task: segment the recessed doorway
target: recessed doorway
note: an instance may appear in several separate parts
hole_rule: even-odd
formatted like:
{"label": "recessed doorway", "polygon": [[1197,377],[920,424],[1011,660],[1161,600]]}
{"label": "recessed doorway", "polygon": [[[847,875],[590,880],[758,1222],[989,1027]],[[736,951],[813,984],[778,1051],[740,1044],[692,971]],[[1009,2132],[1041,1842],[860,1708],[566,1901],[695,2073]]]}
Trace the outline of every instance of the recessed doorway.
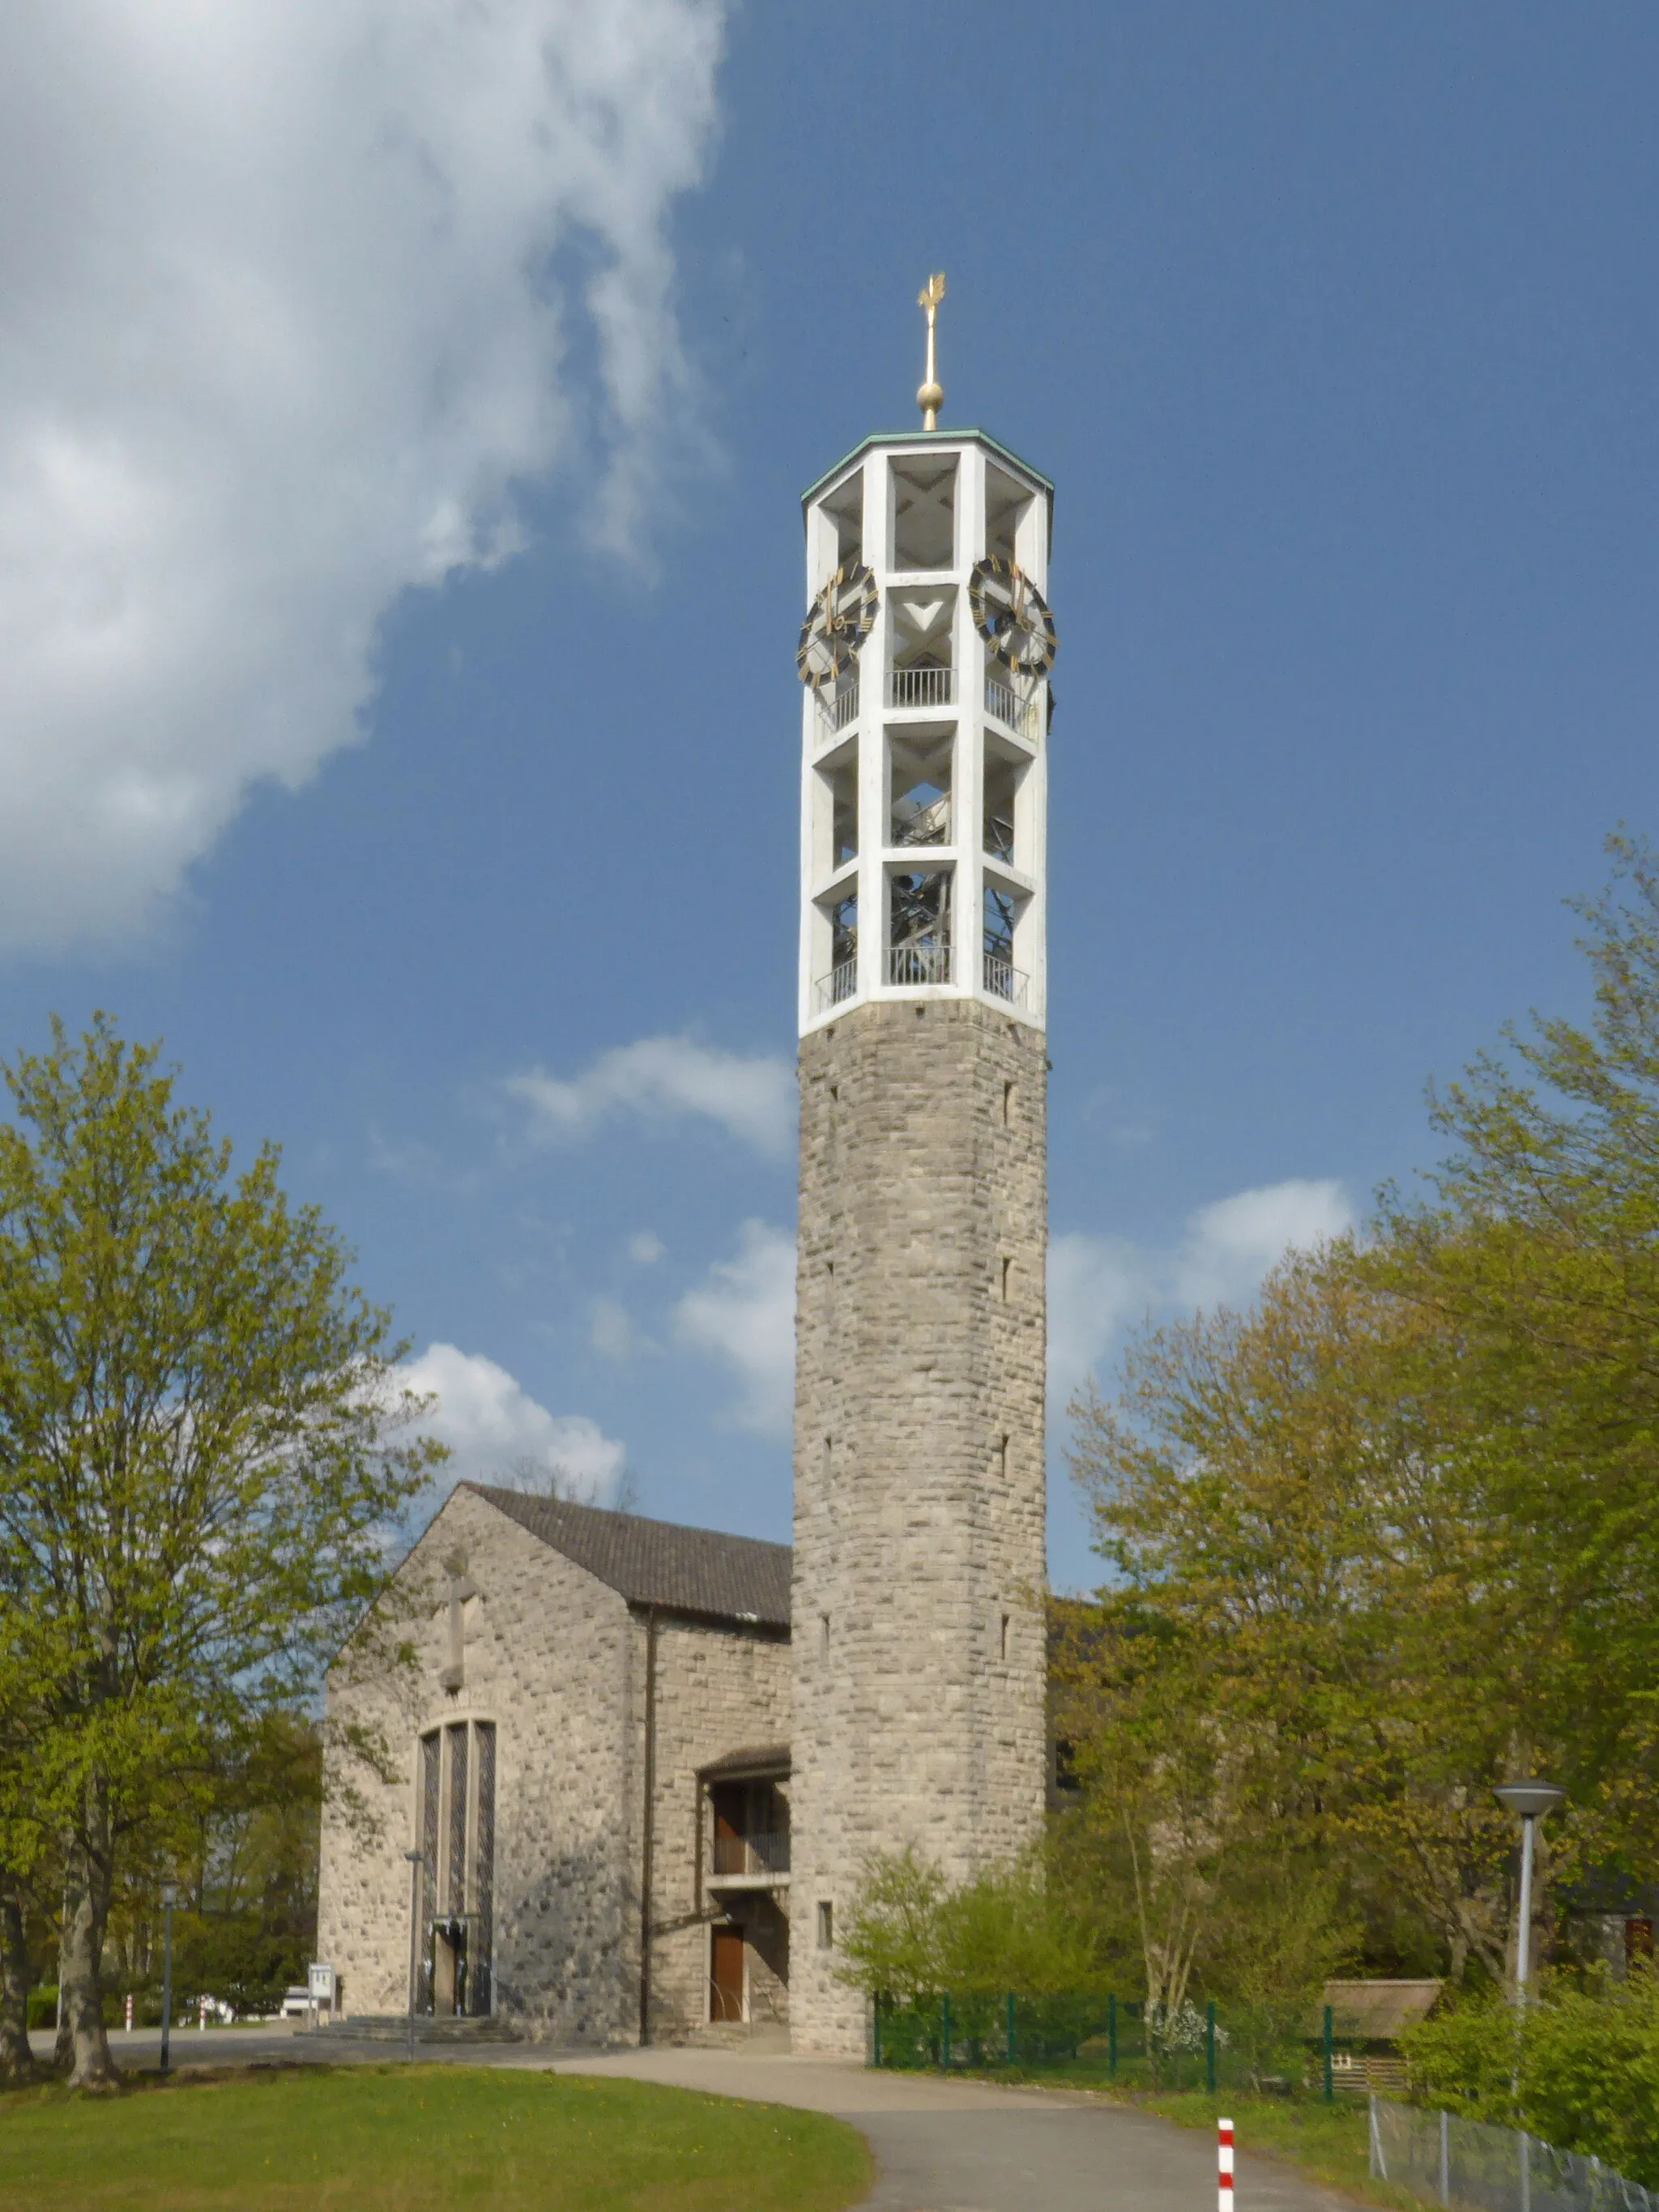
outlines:
{"label": "recessed doorway", "polygon": [[710,2019],[712,2022],[741,2022],[744,2017],[744,1942],[741,1928],[729,1924],[714,1924],[711,1929]]}

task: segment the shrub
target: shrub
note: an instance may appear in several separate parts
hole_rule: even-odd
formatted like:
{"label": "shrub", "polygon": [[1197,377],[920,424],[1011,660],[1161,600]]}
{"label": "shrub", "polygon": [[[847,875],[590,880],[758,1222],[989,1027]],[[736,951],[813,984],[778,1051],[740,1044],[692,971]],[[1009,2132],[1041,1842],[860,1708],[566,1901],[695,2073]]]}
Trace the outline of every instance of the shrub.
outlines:
{"label": "shrub", "polygon": [[1401,2039],[1416,2101],[1498,2125],[1522,2128],[1560,2148],[1600,2157],[1628,2178],[1650,2187],[1659,2186],[1659,1978],[1640,1970],[1625,1983],[1574,1987],[1564,1979],[1547,1980],[1523,2012],[1495,1998],[1471,2002],[1407,2030]]}

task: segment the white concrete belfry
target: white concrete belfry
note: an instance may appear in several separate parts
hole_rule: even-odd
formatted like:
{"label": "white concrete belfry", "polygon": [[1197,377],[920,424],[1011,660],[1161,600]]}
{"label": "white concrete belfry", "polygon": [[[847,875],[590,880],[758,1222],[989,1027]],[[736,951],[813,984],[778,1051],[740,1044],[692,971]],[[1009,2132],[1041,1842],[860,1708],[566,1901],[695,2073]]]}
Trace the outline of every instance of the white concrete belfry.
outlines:
{"label": "white concrete belfry", "polygon": [[[872,437],[805,494],[807,613],[799,653],[804,682],[799,994],[801,1134],[792,1648],[791,2024],[796,2049],[860,2051],[866,2036],[864,2000],[839,1979],[839,1941],[870,1856],[915,1847],[956,1881],[1012,1859],[1040,1834],[1045,1792],[1044,1441],[1046,1194],[1045,807],[1054,627],[1046,604],[1052,494],[1048,482],[982,432],[929,430]],[[930,356],[924,412],[942,404]]]}
{"label": "white concrete belfry", "polygon": [[[825,599],[841,601],[840,636],[814,659],[805,633],[799,1024],[803,1036],[854,1000],[943,991],[985,997],[1024,1020],[1042,1024],[1045,998],[1046,743],[1050,705],[1047,672],[1009,665],[981,634],[975,610],[1006,611],[1006,570],[1047,592],[1052,487],[981,432],[874,436],[806,495],[808,629],[823,633]],[[859,606],[859,571],[869,572]],[[861,612],[869,624],[854,644]]]}

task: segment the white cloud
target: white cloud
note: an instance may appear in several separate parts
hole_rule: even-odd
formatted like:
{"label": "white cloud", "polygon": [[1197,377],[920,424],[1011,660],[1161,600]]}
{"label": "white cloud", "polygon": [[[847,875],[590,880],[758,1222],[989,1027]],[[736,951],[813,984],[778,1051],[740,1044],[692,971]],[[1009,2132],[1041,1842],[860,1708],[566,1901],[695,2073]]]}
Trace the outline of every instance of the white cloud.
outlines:
{"label": "white cloud", "polygon": [[640,1266],[652,1266],[662,1259],[666,1249],[662,1240],[653,1231],[641,1231],[630,1237],[628,1249],[630,1258]]}
{"label": "white cloud", "polygon": [[1051,1396],[1062,1405],[1107,1356],[1126,1326],[1144,1316],[1249,1300],[1269,1270],[1289,1248],[1313,1246],[1352,1226],[1353,1212],[1340,1181],[1296,1179],[1243,1192],[1201,1208],[1189,1217],[1181,1242],[1169,1251],[1146,1248],[1120,1238],[1069,1233],[1051,1239],[1048,1274],[1048,1380]]}
{"label": "white cloud", "polygon": [[1150,1289],[1143,1252],[1127,1240],[1072,1232],[1050,1238],[1048,1272],[1048,1368],[1050,1392],[1060,1402],[1066,1401],[1122,1327],[1146,1306]]}
{"label": "white cloud", "polygon": [[399,592],[506,556],[520,543],[512,486],[585,456],[599,465],[594,531],[624,548],[689,385],[673,319],[665,218],[675,196],[698,181],[711,134],[723,9],[717,0],[246,0],[213,9],[181,0],[101,0],[101,5],[0,10],[0,945],[117,938],[151,913],[262,779],[294,787],[355,735],[373,690],[376,627]]}
{"label": "white cloud", "polygon": [[631,1317],[620,1302],[601,1296],[593,1301],[591,1322],[591,1341],[602,1356],[621,1364],[631,1358],[636,1345],[636,1334]]}
{"label": "white cloud", "polygon": [[626,1458],[624,1443],[606,1437],[592,1419],[581,1415],[555,1415],[529,1395],[508,1371],[485,1356],[466,1353],[445,1343],[434,1343],[400,1370],[408,1389],[437,1401],[420,1425],[452,1449],[440,1478],[447,1484],[464,1480],[500,1483],[526,1468],[561,1475],[572,1495],[602,1504],[614,1495]]}
{"label": "white cloud", "polygon": [[1170,1297],[1179,1304],[1207,1306],[1250,1298],[1265,1275],[1287,1249],[1316,1246],[1352,1226],[1353,1214],[1342,1185],[1335,1180],[1291,1179],[1274,1185],[1247,1190],[1200,1209],[1192,1216],[1174,1270]]}
{"label": "white cloud", "polygon": [[535,1134],[551,1139],[579,1138],[618,1114],[661,1119],[690,1114],[707,1116],[764,1154],[782,1157],[791,1150],[795,1131],[795,1083],[792,1067],[779,1057],[739,1055],[705,1047],[682,1037],[665,1036],[641,1040],[606,1052],[574,1079],[562,1080],[538,1068],[507,1080],[507,1092],[529,1108]]}
{"label": "white cloud", "polygon": [[682,1297],[674,1310],[675,1334],[681,1344],[711,1353],[732,1370],[741,1387],[729,1417],[733,1425],[776,1437],[788,1437],[793,1426],[795,1244],[789,1233],[753,1218],[742,1224],[737,1257],[713,1265],[705,1283]]}

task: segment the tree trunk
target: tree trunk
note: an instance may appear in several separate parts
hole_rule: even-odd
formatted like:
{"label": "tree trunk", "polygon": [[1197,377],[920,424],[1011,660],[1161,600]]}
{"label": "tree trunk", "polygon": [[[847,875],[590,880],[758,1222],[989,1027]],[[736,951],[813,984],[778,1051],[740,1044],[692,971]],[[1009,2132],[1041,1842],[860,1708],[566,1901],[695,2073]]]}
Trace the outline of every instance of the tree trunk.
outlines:
{"label": "tree trunk", "polygon": [[73,1856],[78,1862],[72,1905],[63,1945],[64,2018],[72,2040],[73,2061],[70,2086],[102,2090],[118,2086],[118,2076],[111,2054],[102,2011],[101,1959],[110,1891],[107,1807],[102,1790],[95,1782],[88,1785],[86,1799],[87,1834],[76,1843]]}
{"label": "tree trunk", "polygon": [[0,2086],[17,2086],[33,2080],[35,2071],[27,2037],[27,1998],[32,1977],[25,1936],[21,1899],[14,1884],[0,1886]]}

